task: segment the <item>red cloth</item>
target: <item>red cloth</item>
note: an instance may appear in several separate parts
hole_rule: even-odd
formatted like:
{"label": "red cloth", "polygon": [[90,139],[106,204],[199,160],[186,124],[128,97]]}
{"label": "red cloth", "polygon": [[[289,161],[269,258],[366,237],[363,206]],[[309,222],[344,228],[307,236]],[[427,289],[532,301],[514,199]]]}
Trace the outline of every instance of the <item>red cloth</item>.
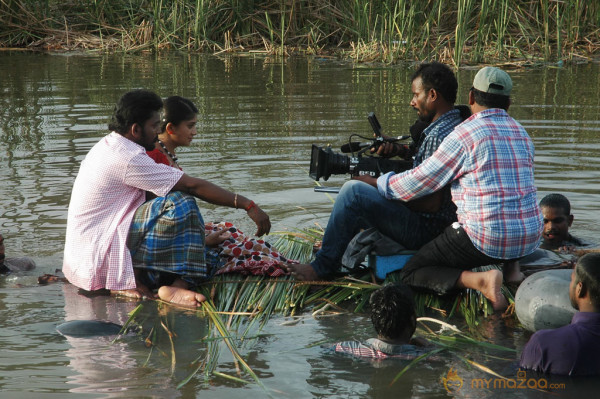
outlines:
{"label": "red cloth", "polygon": [[289,260],[279,253],[279,251],[269,243],[263,240],[247,237],[242,231],[238,229],[230,222],[222,222],[217,224],[207,223],[205,227],[205,232],[207,235],[214,231],[225,229],[231,234],[230,238],[226,240],[217,247],[218,255],[225,264],[215,274],[220,274],[237,272],[246,275],[264,275],[275,277],[288,274],[282,266],[286,263],[297,263],[297,262]]}
{"label": "red cloth", "polygon": [[[170,162],[167,156],[161,151],[157,148],[155,148],[155,149],[151,151],[147,151],[148,156],[153,159],[156,163],[164,164],[168,166],[171,166]],[[179,167],[177,167],[181,170],[183,169]]]}

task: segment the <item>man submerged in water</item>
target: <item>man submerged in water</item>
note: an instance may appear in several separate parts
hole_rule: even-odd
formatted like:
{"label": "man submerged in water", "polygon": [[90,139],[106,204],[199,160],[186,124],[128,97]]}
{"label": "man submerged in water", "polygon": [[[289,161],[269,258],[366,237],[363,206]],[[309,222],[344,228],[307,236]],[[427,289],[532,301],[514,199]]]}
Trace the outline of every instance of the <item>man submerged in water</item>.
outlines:
{"label": "man submerged in water", "polygon": [[554,193],[545,196],[539,204],[543,217],[544,228],[542,237],[543,241],[540,248],[551,250],[562,249],[571,251],[577,247],[583,247],[590,246],[591,244],[571,235],[569,231],[575,217],[571,213],[571,208],[569,200],[563,194]]}
{"label": "man submerged in water", "polygon": [[332,348],[337,352],[359,357],[375,359],[395,358],[412,360],[427,351],[423,346],[426,341],[412,337],[416,329],[416,320],[415,305],[412,293],[409,287],[403,284],[397,283],[393,284],[387,284],[373,292],[369,302],[371,309],[371,320],[378,335],[377,338],[372,338],[363,343],[356,341],[347,341],[336,343]]}

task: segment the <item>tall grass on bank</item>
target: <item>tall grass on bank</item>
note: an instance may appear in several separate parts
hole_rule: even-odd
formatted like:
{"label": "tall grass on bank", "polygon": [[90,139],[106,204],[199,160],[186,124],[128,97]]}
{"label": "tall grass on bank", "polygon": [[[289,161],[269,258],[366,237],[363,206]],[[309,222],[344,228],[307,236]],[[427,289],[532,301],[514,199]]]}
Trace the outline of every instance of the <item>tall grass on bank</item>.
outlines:
{"label": "tall grass on bank", "polygon": [[84,0],[76,2],[60,2],[56,0],[0,0],[0,47],[19,47],[49,49],[119,51],[162,50],[167,49],[216,52],[257,51],[283,56],[297,53],[310,54],[333,54],[361,61],[379,61],[391,63],[406,60],[436,59],[454,64],[511,61],[553,61],[595,57],[600,49],[600,2],[579,0],[432,0],[426,1],[384,0],[375,2],[368,0],[254,0],[250,1],[230,0]]}

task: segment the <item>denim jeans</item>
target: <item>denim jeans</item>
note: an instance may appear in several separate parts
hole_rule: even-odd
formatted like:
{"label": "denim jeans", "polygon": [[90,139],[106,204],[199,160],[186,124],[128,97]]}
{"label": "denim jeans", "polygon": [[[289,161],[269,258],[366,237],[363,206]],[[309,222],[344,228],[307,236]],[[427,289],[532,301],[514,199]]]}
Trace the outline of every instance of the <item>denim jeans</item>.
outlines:
{"label": "denim jeans", "polygon": [[351,239],[362,229],[373,227],[377,228],[381,233],[391,238],[411,250],[417,250],[444,230],[425,227],[424,217],[408,209],[402,201],[389,200],[382,196],[375,187],[356,180],[352,180],[345,183],[341,189],[335,201],[327,226],[323,240],[322,247],[317,253],[315,259],[311,264],[319,277],[326,278],[341,268],[341,259]]}

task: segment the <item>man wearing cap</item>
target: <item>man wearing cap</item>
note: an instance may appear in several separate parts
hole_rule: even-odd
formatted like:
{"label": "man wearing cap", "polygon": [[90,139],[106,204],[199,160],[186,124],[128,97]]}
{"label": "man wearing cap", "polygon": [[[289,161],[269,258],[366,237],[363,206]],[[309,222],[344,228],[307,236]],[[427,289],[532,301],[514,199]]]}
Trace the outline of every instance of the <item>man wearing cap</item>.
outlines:
{"label": "man wearing cap", "polygon": [[[356,180],[352,180],[345,183],[337,197],[326,228],[322,246],[311,264],[289,264],[288,269],[294,277],[300,280],[314,280],[330,278],[339,270],[344,253],[354,236],[363,229],[374,228],[383,235],[390,238],[408,249],[417,250],[439,234],[456,220],[456,208],[447,191],[424,199],[420,204],[413,202],[409,204],[384,197],[373,187]],[[427,127],[421,132],[424,138],[415,155],[413,165],[418,165],[434,153],[440,144],[453,129],[464,120],[459,110],[454,107],[458,85],[453,72],[448,66],[437,62],[421,64],[412,76],[411,90],[413,95],[410,105],[417,111],[418,117]]]}
{"label": "man wearing cap", "polygon": [[452,198],[457,207],[458,221],[420,249],[407,263],[401,272],[402,281],[415,288],[428,290],[443,294],[456,289],[471,288],[479,291],[490,300],[495,310],[506,309],[507,303],[501,292],[503,272],[496,269],[483,272],[470,271],[475,267],[499,263],[505,263],[504,276],[508,281],[521,275],[516,260],[533,252],[538,247],[542,231],[542,217],[537,202],[534,181],[534,146],[525,129],[508,114],[512,81],[507,73],[495,67],[485,67],[476,74],[468,99],[473,115],[455,128],[445,139],[434,154],[417,167],[400,174],[389,173],[380,177],[362,180],[378,187],[379,191],[388,198],[407,201],[436,192],[450,183]]}

